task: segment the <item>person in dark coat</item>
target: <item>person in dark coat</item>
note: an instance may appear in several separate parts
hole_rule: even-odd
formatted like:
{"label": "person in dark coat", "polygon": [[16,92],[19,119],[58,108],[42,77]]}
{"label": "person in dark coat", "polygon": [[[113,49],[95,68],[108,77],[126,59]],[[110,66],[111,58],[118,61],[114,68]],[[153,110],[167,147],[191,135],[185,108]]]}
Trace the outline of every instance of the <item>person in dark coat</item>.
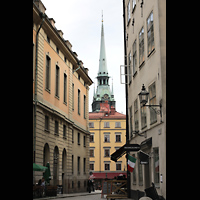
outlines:
{"label": "person in dark coat", "polygon": [[92,181],[91,181],[89,177],[88,182],[88,190],[90,194],[91,192]]}

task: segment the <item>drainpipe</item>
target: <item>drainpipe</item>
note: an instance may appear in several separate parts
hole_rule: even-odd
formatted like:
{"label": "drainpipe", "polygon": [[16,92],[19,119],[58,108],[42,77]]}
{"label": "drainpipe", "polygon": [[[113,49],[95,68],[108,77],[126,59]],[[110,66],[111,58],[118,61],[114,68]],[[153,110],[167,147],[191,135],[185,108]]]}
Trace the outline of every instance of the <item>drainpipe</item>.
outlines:
{"label": "drainpipe", "polygon": [[36,57],[35,72],[35,86],[34,84],[35,88],[34,101],[35,101],[34,112],[34,130],[33,134],[34,136],[33,145],[33,149],[34,157],[33,161],[35,164],[35,155],[36,139],[36,116],[37,100],[37,76],[38,68],[37,70],[38,65],[37,67],[38,55],[38,35],[41,28],[46,17],[46,14],[41,12],[39,13],[41,14],[39,14],[42,20],[42,21],[38,30],[37,29],[36,38]]}
{"label": "drainpipe", "polygon": [[[127,56],[126,41],[126,28],[125,11],[125,0],[123,0],[123,17],[124,39],[124,62],[125,66],[126,66],[127,66]],[[129,144],[129,131],[128,114],[128,84],[125,84],[125,88],[126,102],[126,144]],[[131,196],[130,185],[130,172],[128,171],[128,163],[127,165],[127,188],[128,198],[132,197]],[[128,79],[127,81],[127,76],[125,76],[125,83],[127,83]],[[127,160],[127,164],[128,162],[128,150],[126,156]],[[127,68],[128,67],[125,67],[125,74],[127,74]]]}

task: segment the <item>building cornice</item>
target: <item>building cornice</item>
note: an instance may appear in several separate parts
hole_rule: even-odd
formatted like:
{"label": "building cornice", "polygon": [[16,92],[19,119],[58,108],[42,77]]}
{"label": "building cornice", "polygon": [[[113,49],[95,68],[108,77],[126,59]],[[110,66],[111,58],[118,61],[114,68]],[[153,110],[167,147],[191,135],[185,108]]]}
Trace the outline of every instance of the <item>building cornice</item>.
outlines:
{"label": "building cornice", "polygon": [[[63,53],[67,54],[68,57],[67,57],[69,61],[73,64],[74,68],[75,71],[79,66],[80,61],[73,52],[67,45],[64,38],[62,38],[56,29],[51,23],[47,15],[44,22],[42,29],[43,28],[46,33],[48,33],[49,38],[50,37]],[[78,72],[86,83],[90,86],[93,82],[89,76],[88,75],[85,69],[82,68],[84,67],[80,67],[80,68],[78,71]],[[40,11],[39,9],[33,1],[33,21],[37,24],[39,24],[41,21],[42,20],[39,15]]]}

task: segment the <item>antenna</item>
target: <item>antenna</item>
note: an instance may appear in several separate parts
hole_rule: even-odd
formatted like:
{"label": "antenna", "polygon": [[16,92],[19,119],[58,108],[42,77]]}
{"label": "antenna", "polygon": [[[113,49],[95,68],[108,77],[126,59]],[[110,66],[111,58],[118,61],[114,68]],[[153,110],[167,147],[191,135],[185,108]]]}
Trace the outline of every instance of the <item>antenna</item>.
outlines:
{"label": "antenna", "polygon": [[103,9],[102,11],[102,23],[103,21]]}

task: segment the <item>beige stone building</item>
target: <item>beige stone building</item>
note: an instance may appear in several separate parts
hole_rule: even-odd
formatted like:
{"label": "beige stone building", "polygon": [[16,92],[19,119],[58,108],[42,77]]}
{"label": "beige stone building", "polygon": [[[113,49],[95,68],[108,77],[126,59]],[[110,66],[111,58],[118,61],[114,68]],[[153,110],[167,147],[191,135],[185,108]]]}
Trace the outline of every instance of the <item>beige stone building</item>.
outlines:
{"label": "beige stone building", "polygon": [[[44,166],[48,162],[50,163],[51,175],[50,185],[62,185],[63,189],[63,193],[79,192],[86,191],[87,180],[89,176],[89,115],[89,110],[88,106],[89,100],[89,86],[93,83],[88,74],[88,69],[83,66],[83,62],[79,60],[76,52],[73,52],[71,43],[63,38],[63,32],[55,27],[55,20],[48,17],[45,13],[46,8],[40,0],[34,0],[33,3],[33,162]],[[35,184],[42,178],[42,172],[34,172],[33,178]]]}
{"label": "beige stone building", "polygon": [[[135,143],[141,145],[141,150],[138,152],[130,152],[137,159],[135,168],[131,174],[130,172],[131,192],[131,197],[138,200],[144,193],[144,189],[150,187],[152,182],[154,182],[158,194],[166,198],[166,1],[156,0],[147,1],[141,0],[124,0],[125,32],[125,43],[126,55],[125,67],[127,71],[128,102],[129,140],[131,144]],[[149,93],[149,97],[146,105],[162,105],[160,114],[160,106],[154,107],[142,106],[138,95],[141,91],[143,84]],[[148,154],[147,162],[140,163],[140,155],[144,155]]]}

